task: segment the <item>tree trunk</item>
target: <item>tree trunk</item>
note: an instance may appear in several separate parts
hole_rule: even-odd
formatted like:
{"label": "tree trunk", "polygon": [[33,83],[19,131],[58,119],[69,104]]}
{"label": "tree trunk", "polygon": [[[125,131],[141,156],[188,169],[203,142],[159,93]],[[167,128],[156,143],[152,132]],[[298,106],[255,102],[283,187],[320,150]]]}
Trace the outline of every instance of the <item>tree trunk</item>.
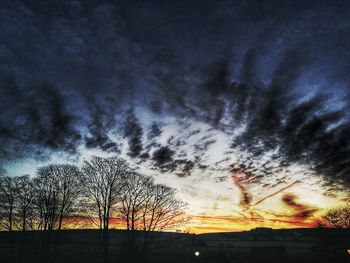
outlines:
{"label": "tree trunk", "polygon": [[59,221],[58,230],[61,230],[63,218],[64,217],[60,215]]}
{"label": "tree trunk", "polygon": [[134,223],[135,218],[135,214],[134,216],[135,212],[133,209],[132,213],[131,222],[131,230],[134,231],[135,223],[134,225],[135,221]]}
{"label": "tree trunk", "polygon": [[9,213],[9,231],[12,231],[12,225],[13,221],[12,223],[13,219],[13,210],[12,205],[11,205]]}
{"label": "tree trunk", "polygon": [[23,218],[22,227],[22,231],[26,231],[26,209],[23,209]]}

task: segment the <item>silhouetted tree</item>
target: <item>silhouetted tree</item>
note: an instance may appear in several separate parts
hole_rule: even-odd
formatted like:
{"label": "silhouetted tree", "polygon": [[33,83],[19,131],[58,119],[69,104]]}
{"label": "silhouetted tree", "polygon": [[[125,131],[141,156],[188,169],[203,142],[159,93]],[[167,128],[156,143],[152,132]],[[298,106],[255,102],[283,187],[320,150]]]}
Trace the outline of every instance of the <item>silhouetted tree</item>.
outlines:
{"label": "silhouetted tree", "polygon": [[330,209],[324,214],[322,218],[324,219],[329,226],[337,228],[350,228],[350,203],[348,203],[348,204]]}
{"label": "silhouetted tree", "polygon": [[129,171],[127,163],[123,160],[116,157],[108,158],[102,158],[94,156],[90,161],[85,161],[82,168],[81,181],[84,187],[86,193],[87,201],[88,203],[92,198],[94,205],[94,210],[97,211],[97,215],[99,219],[98,225],[100,229],[108,229],[113,206],[115,206],[118,202],[120,194],[121,180],[123,175]]}
{"label": "silhouetted tree", "polygon": [[161,184],[155,184],[153,178],[134,172],[129,172],[123,179],[121,194],[121,199],[120,212],[126,224],[127,230],[160,231],[171,229],[180,224],[183,223],[185,203],[176,198],[176,190]]}
{"label": "silhouetted tree", "polygon": [[75,201],[76,201],[80,192],[79,170],[76,166],[67,164],[57,165],[52,164],[47,166],[41,167],[37,170],[37,178],[35,178],[36,196],[36,204],[39,211],[40,220],[39,227],[45,230],[52,230],[56,228],[61,229],[62,225],[63,219],[67,217],[71,211]]}
{"label": "silhouetted tree", "polygon": [[142,209],[145,201],[150,199],[152,194],[151,189],[153,186],[153,179],[135,172],[129,172],[123,177],[121,193],[121,201],[120,212],[126,224],[127,230],[131,230],[142,229]]}
{"label": "silhouetted tree", "polygon": [[129,172],[123,179],[123,186],[121,192],[121,205],[119,206],[120,212],[126,224],[128,235],[129,249],[130,253],[135,253],[136,249],[136,235],[134,234],[135,230],[141,230],[143,234],[142,236],[143,240],[141,249],[144,256],[150,251],[152,245],[154,245],[156,234],[151,232],[168,230],[185,223],[186,219],[184,213],[185,203],[176,198],[174,189],[160,184],[155,184],[153,178],[134,172]]}
{"label": "silhouetted tree", "polygon": [[32,218],[34,210],[35,192],[33,181],[30,179],[29,175],[25,175],[14,178],[15,190],[16,216],[21,225],[22,231],[26,231],[28,221],[32,224]]}
{"label": "silhouetted tree", "polygon": [[48,166],[38,168],[37,173],[37,177],[34,179],[36,195],[36,205],[38,210],[39,220],[38,228],[45,230],[52,230],[55,228],[58,221],[58,215],[59,207],[58,209],[59,198],[58,181],[55,177],[55,168],[53,164]]}
{"label": "silhouetted tree", "polygon": [[161,184],[157,184],[152,186],[149,190],[151,194],[143,204],[142,209],[142,228],[144,232],[142,251],[144,255],[149,254],[154,249],[165,244],[162,242],[157,242],[157,235],[153,232],[159,232],[167,230],[172,230],[186,223],[188,219],[185,215],[185,208],[187,204],[176,198],[176,190]]}
{"label": "silhouetted tree", "polygon": [[74,212],[74,206],[81,193],[80,172],[78,168],[73,165],[69,165],[65,164],[55,168],[58,168],[57,175],[58,179],[59,195],[59,218],[58,229],[61,230],[64,218],[68,217],[70,214]]}
{"label": "silhouetted tree", "polygon": [[169,187],[161,184],[151,185],[149,190],[150,194],[148,195],[146,200],[142,204],[142,229],[145,231],[161,231],[173,229],[183,224],[187,220],[184,210],[187,204],[176,198],[176,193],[175,189]]}
{"label": "silhouetted tree", "polygon": [[[81,171],[76,166],[67,164],[52,164],[38,168],[34,180],[27,175],[18,177],[0,177],[0,195],[1,223],[3,228],[11,231],[15,228],[24,231],[29,227],[45,230],[61,229],[65,219],[75,213],[95,219],[99,218],[97,224],[100,229],[108,229],[112,213],[118,214],[124,221],[129,233],[139,230],[146,232],[162,231],[172,229],[185,222],[184,211],[186,204],[176,198],[176,190],[161,184],[155,184],[154,179],[131,170],[125,160],[116,157],[108,158],[92,157],[91,161],[85,161]],[[91,212],[96,214],[91,216]]]}
{"label": "silhouetted tree", "polygon": [[0,221],[2,228],[11,231],[13,230],[14,222],[14,218],[16,191],[15,182],[13,178],[11,177],[5,176],[1,176],[0,179],[0,209],[1,216]]}

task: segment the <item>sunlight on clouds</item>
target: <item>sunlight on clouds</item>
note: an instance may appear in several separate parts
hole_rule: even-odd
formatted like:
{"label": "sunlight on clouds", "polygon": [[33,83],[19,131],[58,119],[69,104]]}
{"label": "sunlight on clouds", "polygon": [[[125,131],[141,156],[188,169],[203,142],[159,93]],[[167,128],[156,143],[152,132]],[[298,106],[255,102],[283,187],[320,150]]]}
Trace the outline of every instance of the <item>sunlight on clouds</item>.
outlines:
{"label": "sunlight on clouds", "polygon": [[[144,108],[137,108],[136,112],[141,116],[141,124],[145,127],[150,127],[155,120],[161,124],[161,134],[155,138],[148,138],[147,132],[143,132],[143,140],[149,149],[152,157],[154,144],[168,147],[174,151],[173,160],[181,159],[192,160],[195,164],[190,175],[181,177],[177,174],[177,170],[169,170],[161,171],[155,168],[155,161],[151,158],[144,160],[131,158],[127,153],[128,149],[128,140],[121,135],[118,127],[109,136],[118,146],[119,153],[105,151],[98,148],[89,148],[82,144],[77,149],[77,154],[74,158],[64,154],[48,154],[48,158],[43,161],[36,161],[29,158],[14,162],[9,162],[5,167],[8,174],[12,176],[26,174],[34,175],[37,167],[52,163],[62,163],[66,162],[81,165],[84,160],[88,160],[94,155],[102,157],[109,157],[117,155],[127,160],[133,168],[144,174],[154,177],[157,183],[162,183],[176,188],[178,197],[189,204],[188,213],[192,218],[187,227],[196,233],[226,231],[240,231],[262,226],[276,228],[313,227],[318,215],[325,209],[339,204],[338,198],[326,195],[326,190],[321,178],[311,173],[309,165],[292,164],[285,167],[280,167],[280,160],[273,157],[279,154],[278,149],[265,152],[259,159],[251,158],[249,152],[230,147],[233,135],[221,130],[213,128],[208,124],[189,118],[180,119],[173,116],[159,116],[155,118],[154,114]],[[255,169],[261,169],[268,166],[272,173],[259,176],[249,171]],[[346,193],[337,193],[338,196],[346,196]],[[247,198],[243,204],[241,198]]]}

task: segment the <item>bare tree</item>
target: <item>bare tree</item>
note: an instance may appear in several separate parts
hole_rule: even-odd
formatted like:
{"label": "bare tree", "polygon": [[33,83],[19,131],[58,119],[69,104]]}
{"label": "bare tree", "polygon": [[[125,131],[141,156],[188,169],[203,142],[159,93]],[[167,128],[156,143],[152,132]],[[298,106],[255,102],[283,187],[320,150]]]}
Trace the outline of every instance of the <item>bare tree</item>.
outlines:
{"label": "bare tree", "polygon": [[[113,206],[117,205],[120,195],[121,179],[124,174],[128,172],[129,168],[125,161],[117,157],[107,158],[102,158],[94,156],[90,161],[85,161],[83,166],[81,175],[82,183],[88,195],[87,197],[93,200],[95,210],[99,219],[98,223],[99,229],[108,229]],[[89,202],[88,198],[87,202]]]}
{"label": "bare tree", "polygon": [[76,166],[66,164],[56,167],[57,171],[58,184],[59,190],[59,220],[58,227],[59,231],[62,228],[63,220],[67,217],[74,212],[73,208],[81,193],[80,172]]}
{"label": "bare tree", "polygon": [[34,180],[37,194],[36,199],[36,205],[38,209],[39,215],[40,220],[38,226],[39,229],[48,230],[53,230],[57,226],[58,218],[59,193],[58,186],[58,181],[55,177],[55,168],[53,164],[48,166],[38,168],[37,172],[37,176]]}
{"label": "bare tree", "polygon": [[350,228],[350,203],[348,203],[348,204],[330,209],[324,214],[322,218],[326,221],[327,225],[337,228]]}
{"label": "bare tree", "polygon": [[141,237],[140,234],[133,233],[137,230],[141,230],[142,234],[141,245],[142,255],[145,256],[149,253],[152,247],[154,248],[158,242],[155,242],[157,231],[171,230],[178,226],[183,224],[187,221],[184,210],[186,206],[185,203],[176,198],[176,190],[161,184],[155,184],[153,178],[134,172],[130,172],[123,177],[123,186],[121,192],[121,204],[119,208],[120,213],[126,225],[129,250],[131,254],[135,253],[137,245],[136,236]]}
{"label": "bare tree", "polygon": [[26,231],[29,220],[30,223],[33,215],[34,201],[35,195],[34,186],[33,182],[27,174],[23,176],[15,177],[14,179],[16,202],[16,216],[20,222],[22,231]]}
{"label": "bare tree", "polygon": [[145,201],[150,198],[151,194],[150,188],[152,187],[153,183],[153,179],[135,172],[128,172],[123,178],[122,188],[121,193],[121,205],[119,210],[126,224],[127,230],[141,230],[142,210]]}
{"label": "bare tree", "polygon": [[76,166],[67,164],[56,165],[52,164],[47,166],[41,167],[37,170],[37,178],[35,178],[35,185],[37,193],[37,197],[36,199],[40,217],[39,228],[46,230],[61,229],[63,221],[71,212],[73,206],[80,192],[79,170]]}
{"label": "bare tree", "polygon": [[12,231],[13,230],[14,222],[15,199],[16,198],[15,189],[16,189],[14,179],[11,177],[5,176],[1,176],[0,179],[0,200],[1,218],[0,222],[3,228],[7,230]]}
{"label": "bare tree", "polygon": [[150,194],[147,195],[147,199],[143,202],[141,211],[142,217],[142,221],[141,221],[143,233],[143,237],[142,252],[144,256],[147,256],[152,250],[163,246],[165,240],[158,242],[156,233],[167,230],[172,230],[186,223],[188,219],[185,215],[185,207],[188,205],[176,198],[176,190],[161,184],[157,184],[155,185],[150,185],[148,190]]}
{"label": "bare tree", "polygon": [[183,224],[188,220],[185,216],[185,209],[187,204],[176,198],[176,191],[169,187],[161,184],[151,185],[149,190],[150,194],[147,198],[143,203],[142,208],[142,229],[145,231],[159,231],[170,230]]}
{"label": "bare tree", "polygon": [[185,203],[177,199],[175,195],[176,191],[171,188],[161,184],[154,184],[154,180],[150,177],[134,172],[129,172],[123,179],[123,185],[121,193],[121,201],[120,212],[126,224],[127,230],[160,231],[172,229],[176,226],[183,223]]}

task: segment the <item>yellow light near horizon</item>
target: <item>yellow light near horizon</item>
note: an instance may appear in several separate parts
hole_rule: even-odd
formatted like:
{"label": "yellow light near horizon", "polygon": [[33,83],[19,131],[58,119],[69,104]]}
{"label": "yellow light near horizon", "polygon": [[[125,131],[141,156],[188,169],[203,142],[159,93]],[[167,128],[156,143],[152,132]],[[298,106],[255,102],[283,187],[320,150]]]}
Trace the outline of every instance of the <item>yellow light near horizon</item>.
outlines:
{"label": "yellow light near horizon", "polygon": [[347,251],[350,256],[350,249],[347,250]]}

